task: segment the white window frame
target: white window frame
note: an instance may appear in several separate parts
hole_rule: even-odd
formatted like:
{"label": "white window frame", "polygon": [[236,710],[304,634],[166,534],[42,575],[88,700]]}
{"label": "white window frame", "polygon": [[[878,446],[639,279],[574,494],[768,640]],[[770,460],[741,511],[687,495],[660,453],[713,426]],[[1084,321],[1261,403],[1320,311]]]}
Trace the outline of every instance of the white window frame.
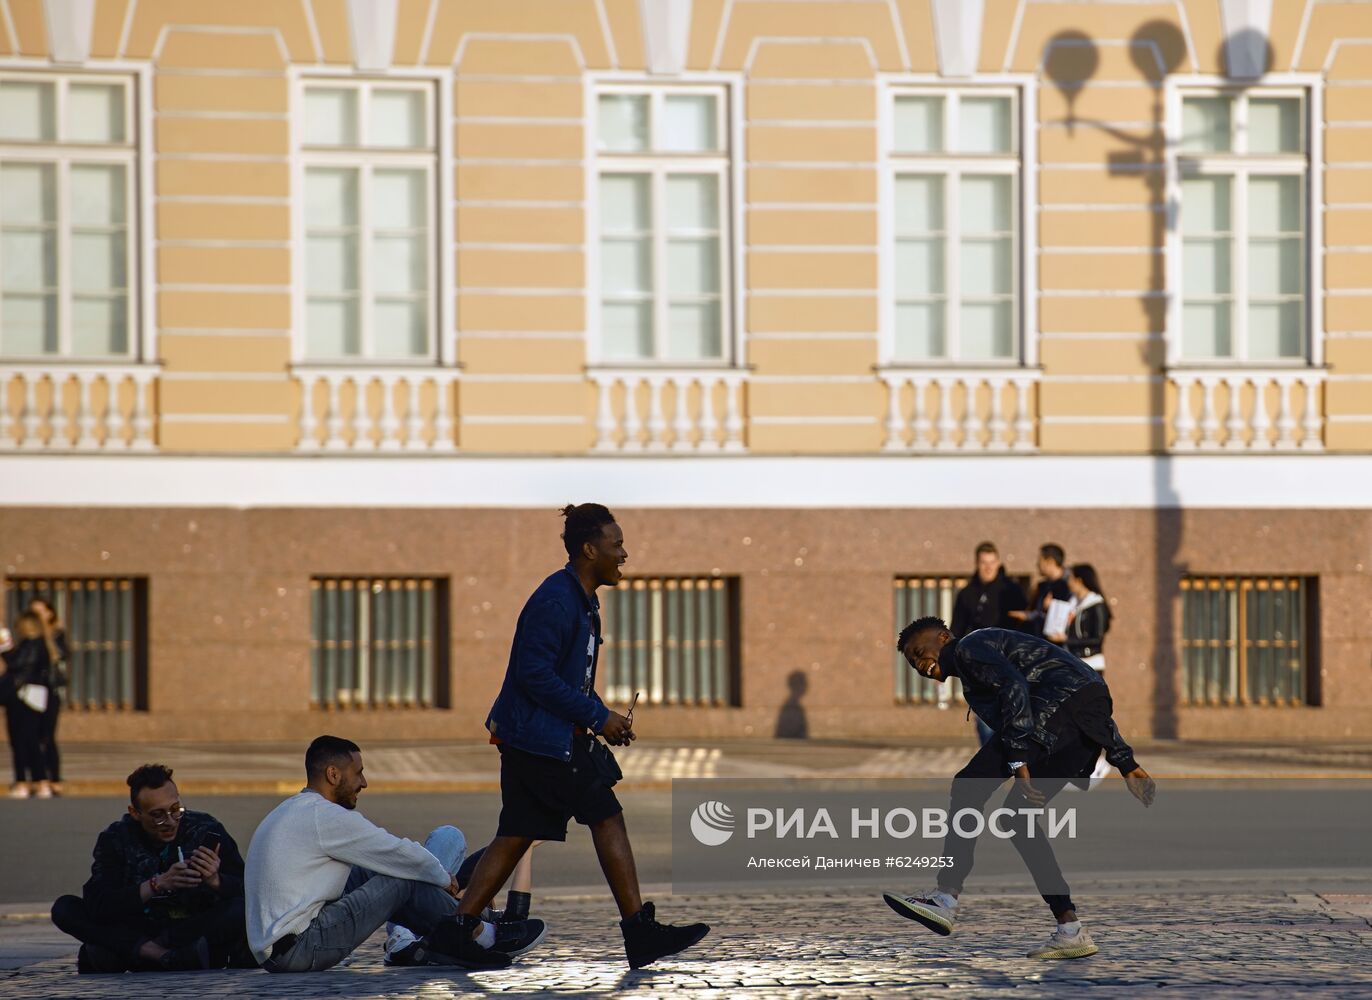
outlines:
{"label": "white window frame", "polygon": [[[1037,81],[1028,74],[989,74],[967,83],[951,83],[938,76],[884,76],[878,81],[878,118],[880,159],[878,234],[880,278],[878,364],[880,370],[1003,370],[1035,367],[1038,363],[1037,274]],[[951,349],[958,346],[960,286],[958,194],[961,174],[1003,174],[1012,178],[1012,221],[1015,228],[1012,241],[1012,352],[1004,358],[964,359],[951,350],[945,358],[914,359],[897,357],[895,330],[897,295],[895,214],[896,180],[900,175],[929,174],[941,176],[944,182],[946,343]],[[949,153],[903,153],[896,150],[895,110],[897,97],[942,97],[944,147],[956,148],[959,122],[957,108],[961,97],[1011,97],[1012,151],[1008,154]]]}
{"label": "white window frame", "polygon": [[[586,171],[587,268],[586,315],[588,367],[623,369],[734,369],[742,366],[745,355],[743,220],[741,86],[739,74],[687,74],[667,82],[647,81],[637,74],[602,74],[588,81],[585,91],[585,143],[593,168]],[[709,359],[671,359],[662,351],[667,335],[666,249],[665,200],[662,196],[666,175],[674,172],[715,173],[719,176],[720,357]],[[599,191],[601,174],[650,174],[653,232],[653,335],[655,354],[653,358],[619,359],[606,357],[601,334],[602,312]],[[710,153],[674,152],[603,152],[598,149],[599,99],[605,95],[646,95],[650,101],[650,146],[666,95],[705,93],[716,97],[716,134],[723,149]]]}
{"label": "white window frame", "polygon": [[[294,367],[398,369],[456,365],[457,351],[455,330],[456,304],[455,257],[452,219],[455,211],[452,144],[453,108],[452,77],[449,73],[410,69],[392,69],[383,76],[360,76],[350,68],[292,67],[290,71],[293,112],[290,117],[292,187],[296,193],[291,205],[292,287],[292,358]],[[373,231],[368,207],[372,173],[389,168],[424,169],[429,202],[427,225],[428,277],[426,312],[429,348],[426,354],[409,358],[377,358],[371,352],[374,340],[371,314],[374,301],[367,255]],[[359,355],[325,358],[309,354],[307,327],[308,290],[306,269],[307,227],[305,216],[306,171],[311,168],[353,169],[359,173],[358,244]],[[376,90],[421,90],[425,93],[426,148],[367,147],[370,94]],[[358,90],[358,145],[353,147],[311,147],[305,144],[305,91],[312,87]]]}
{"label": "white window frame", "polygon": [[[1323,80],[1311,74],[1272,74],[1264,77],[1260,86],[1245,86],[1223,77],[1187,77],[1184,82],[1170,78],[1166,82],[1167,203],[1171,208],[1166,242],[1168,294],[1166,351],[1168,369],[1279,369],[1321,367],[1324,362],[1323,296]],[[1300,355],[1289,358],[1249,359],[1248,354],[1248,258],[1247,181],[1252,174],[1296,176],[1303,181],[1303,347]],[[1198,176],[1226,176],[1231,178],[1231,283],[1233,356],[1218,358],[1186,357],[1183,344],[1184,260],[1181,189],[1183,179]],[[1247,104],[1249,100],[1269,98],[1300,98],[1303,153],[1248,155]],[[1226,152],[1183,151],[1183,102],[1185,98],[1232,97],[1233,150]]]}
{"label": "white window frame", "polygon": [[[155,359],[156,304],[152,214],[151,83],[149,66],[112,61],[89,60],[80,70],[53,71],[48,60],[0,58],[0,79],[54,83],[55,137],[34,142],[0,141],[0,161],[51,164],[55,167],[57,284],[58,352],[24,355],[2,352],[0,359],[6,364],[139,363]],[[72,165],[122,165],[125,169],[126,351],[115,355],[71,354],[71,238],[69,178]],[[124,90],[125,139],[120,143],[65,142],[67,90],[72,84],[120,84]]]}

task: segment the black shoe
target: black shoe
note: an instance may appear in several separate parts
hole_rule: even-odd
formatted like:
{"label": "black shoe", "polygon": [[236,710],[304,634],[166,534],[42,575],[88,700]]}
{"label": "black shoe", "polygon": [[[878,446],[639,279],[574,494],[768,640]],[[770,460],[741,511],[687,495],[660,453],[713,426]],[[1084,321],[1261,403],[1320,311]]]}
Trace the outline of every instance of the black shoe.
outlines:
{"label": "black shoe", "polygon": [[546,922],[540,919],[532,918],[524,920],[507,920],[495,924],[496,938],[492,950],[508,955],[513,958],[523,954],[539,944],[546,935],[547,927]]}
{"label": "black shoe", "polygon": [[207,940],[203,937],[196,940],[193,944],[169,950],[157,959],[155,965],[158,970],[171,972],[204,970],[210,967],[209,949]]}
{"label": "black shoe", "polygon": [[510,890],[507,894],[505,907],[503,911],[498,911],[495,915],[496,922],[508,922],[521,921],[529,919],[531,900],[531,893]]}
{"label": "black shoe", "polygon": [[412,967],[430,964],[427,960],[427,955],[420,941],[415,940],[402,949],[386,954],[383,959],[383,965],[390,967]]}
{"label": "black shoe", "polygon": [[113,952],[95,945],[83,944],[77,953],[77,970],[79,974],[123,973],[129,970],[130,963]]}
{"label": "black shoe", "polygon": [[431,964],[456,965],[471,969],[496,969],[508,967],[511,963],[510,955],[480,946],[472,936],[481,921],[475,916],[463,914],[440,921],[431,934],[421,941]]}
{"label": "black shoe", "polygon": [[626,955],[631,968],[639,969],[661,958],[683,951],[702,940],[709,933],[710,927],[703,923],[678,926],[658,923],[655,919],[654,903],[644,902],[642,910],[632,917],[621,920],[620,924],[624,938]]}

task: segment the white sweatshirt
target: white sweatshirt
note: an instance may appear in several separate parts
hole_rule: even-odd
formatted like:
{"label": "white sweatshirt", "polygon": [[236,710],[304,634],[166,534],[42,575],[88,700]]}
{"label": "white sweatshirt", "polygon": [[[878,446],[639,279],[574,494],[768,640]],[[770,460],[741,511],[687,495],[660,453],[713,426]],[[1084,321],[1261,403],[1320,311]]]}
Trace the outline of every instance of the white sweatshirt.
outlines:
{"label": "white sweatshirt", "polygon": [[259,963],[268,959],[273,944],[285,935],[303,933],[324,905],[341,897],[353,866],[359,866],[375,873],[447,887],[451,877],[436,857],[418,843],[391,835],[354,810],[346,809],[307,789],[279,804],[257,827],[248,849],[244,876],[248,942]]}

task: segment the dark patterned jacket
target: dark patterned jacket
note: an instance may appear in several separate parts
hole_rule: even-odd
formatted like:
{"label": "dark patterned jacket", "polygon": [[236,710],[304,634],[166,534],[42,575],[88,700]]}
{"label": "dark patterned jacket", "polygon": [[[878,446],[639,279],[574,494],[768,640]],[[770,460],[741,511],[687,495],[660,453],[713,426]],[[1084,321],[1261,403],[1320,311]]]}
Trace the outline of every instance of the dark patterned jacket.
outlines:
{"label": "dark patterned jacket", "polygon": [[[126,815],[102,831],[95,846],[90,877],[83,889],[83,896],[97,920],[112,922],[149,916],[159,916],[172,919],[207,909],[218,899],[243,896],[244,863],[238,847],[221,823],[208,813],[187,811],[181,819],[175,840],[165,844],[151,842],[133,817]],[[140,896],[139,886],[148,879],[165,871],[178,860],[177,847],[188,857],[212,832],[220,837],[220,893],[205,887],[178,891],[166,899],[145,905]]]}

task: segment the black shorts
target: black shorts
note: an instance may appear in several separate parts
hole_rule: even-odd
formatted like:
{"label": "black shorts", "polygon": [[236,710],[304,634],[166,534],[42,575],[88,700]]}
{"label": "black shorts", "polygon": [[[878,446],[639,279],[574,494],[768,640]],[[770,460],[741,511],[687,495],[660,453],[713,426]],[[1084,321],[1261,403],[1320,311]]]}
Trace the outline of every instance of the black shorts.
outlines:
{"label": "black shorts", "polygon": [[568,821],[571,817],[581,824],[589,826],[622,813],[622,808],[614,793],[596,773],[589,756],[586,736],[574,736],[571,760],[565,762],[500,745],[502,807],[496,836],[528,837],[539,840],[565,841]]}

